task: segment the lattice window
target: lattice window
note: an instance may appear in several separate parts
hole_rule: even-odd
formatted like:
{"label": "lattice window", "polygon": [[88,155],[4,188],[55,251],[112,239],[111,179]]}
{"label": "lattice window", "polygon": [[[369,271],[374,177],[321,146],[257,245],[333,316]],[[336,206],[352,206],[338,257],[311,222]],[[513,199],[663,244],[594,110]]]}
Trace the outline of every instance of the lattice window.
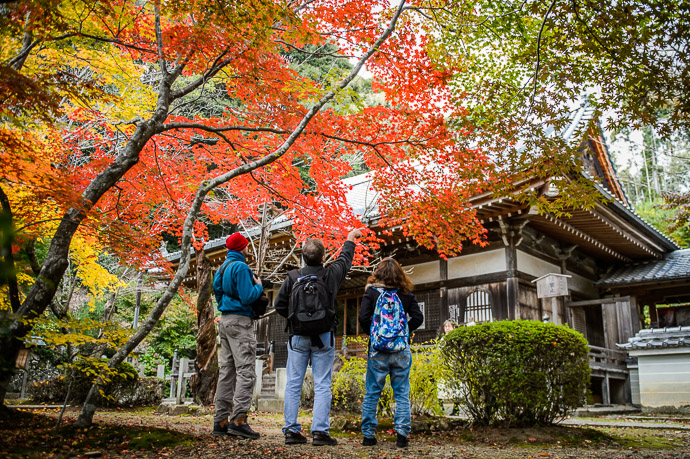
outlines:
{"label": "lattice window", "polygon": [[474,322],[489,322],[493,320],[491,301],[489,292],[484,290],[476,290],[467,297],[467,304],[465,310],[464,319],[465,323]]}

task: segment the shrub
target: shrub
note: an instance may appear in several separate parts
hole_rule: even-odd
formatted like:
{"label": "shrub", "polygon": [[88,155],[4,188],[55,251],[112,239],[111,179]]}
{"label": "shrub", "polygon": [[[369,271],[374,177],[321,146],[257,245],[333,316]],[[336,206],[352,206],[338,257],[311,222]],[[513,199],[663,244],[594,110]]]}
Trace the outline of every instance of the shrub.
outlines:
{"label": "shrub", "polygon": [[[347,358],[341,356],[342,366],[334,375],[332,383],[332,403],[335,411],[355,413],[361,412],[363,399],[365,392],[365,385],[367,361],[365,357],[361,357],[355,356]],[[392,390],[388,377],[380,398],[378,410],[379,414],[387,415],[391,415],[391,404],[393,396]],[[368,348],[368,339],[355,338],[363,345],[364,349]]]}
{"label": "shrub", "polygon": [[152,349],[148,348],[145,353],[141,354],[138,359],[139,363],[140,363],[144,370],[144,374],[148,376],[155,376],[157,372],[158,365],[166,365],[166,370],[170,371],[166,364],[167,363],[167,359]]}
{"label": "shrub", "polygon": [[412,365],[410,373],[410,396],[411,414],[416,415],[430,414],[433,415],[442,415],[442,406],[439,402],[437,383],[441,380],[445,368],[437,339],[423,345],[412,346]]}
{"label": "shrub", "polygon": [[447,383],[452,392],[456,394],[475,423],[487,425],[491,424],[518,425],[549,424],[585,402],[590,369],[588,363],[588,344],[581,334],[567,327],[533,321],[502,321],[455,329],[442,340],[442,352],[449,376]]}

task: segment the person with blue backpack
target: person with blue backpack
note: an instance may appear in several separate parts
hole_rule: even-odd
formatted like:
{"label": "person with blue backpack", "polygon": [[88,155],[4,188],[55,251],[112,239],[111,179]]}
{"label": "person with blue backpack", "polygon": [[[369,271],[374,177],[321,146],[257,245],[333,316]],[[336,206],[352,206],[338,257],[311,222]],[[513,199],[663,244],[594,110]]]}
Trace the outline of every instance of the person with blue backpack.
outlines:
{"label": "person with blue backpack", "polygon": [[365,387],[366,391],[362,405],[362,420],[363,446],[376,446],[377,407],[387,374],[389,375],[396,405],[394,420],[397,437],[396,445],[400,448],[408,447],[408,438],[411,431],[411,412],[409,399],[410,383],[409,378],[412,361],[410,346],[410,336],[425,320],[415,297],[412,293],[413,284],[398,262],[392,258],[385,258],[378,265],[372,275],[368,278],[358,317],[362,329],[368,331],[370,336]]}

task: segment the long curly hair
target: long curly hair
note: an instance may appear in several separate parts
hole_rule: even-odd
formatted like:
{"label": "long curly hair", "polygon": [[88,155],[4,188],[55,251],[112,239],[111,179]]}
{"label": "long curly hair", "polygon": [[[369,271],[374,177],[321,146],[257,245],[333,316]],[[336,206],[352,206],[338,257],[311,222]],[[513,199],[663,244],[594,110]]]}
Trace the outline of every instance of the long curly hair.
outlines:
{"label": "long curly hair", "polygon": [[396,288],[405,293],[411,293],[414,287],[413,283],[397,261],[394,258],[386,257],[379,263],[374,272],[367,280],[367,284],[382,284],[386,286]]}

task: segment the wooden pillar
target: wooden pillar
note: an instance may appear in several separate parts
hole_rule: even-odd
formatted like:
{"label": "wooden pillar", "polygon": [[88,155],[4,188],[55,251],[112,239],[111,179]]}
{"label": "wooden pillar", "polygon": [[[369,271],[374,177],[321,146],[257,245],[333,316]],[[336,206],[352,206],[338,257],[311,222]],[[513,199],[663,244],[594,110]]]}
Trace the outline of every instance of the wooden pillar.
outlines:
{"label": "wooden pillar", "polygon": [[29,364],[27,361],[27,366],[23,371],[22,383],[20,391],[20,395],[19,398],[22,399],[26,398],[26,388],[28,380]]}
{"label": "wooden pillar", "polygon": [[606,372],[602,382],[602,404],[607,405],[611,403],[610,392],[609,377],[608,372]]}
{"label": "wooden pillar", "polygon": [[518,302],[519,288],[517,274],[517,258],[515,242],[512,236],[507,239],[509,243],[506,248],[506,286],[507,292],[506,296],[507,300],[507,314],[509,320],[515,320],[520,318],[519,306]]}
{"label": "wooden pillar", "polygon": [[522,243],[522,231],[524,227],[528,222],[527,220],[512,225],[505,221],[500,216],[498,222],[500,226],[502,239],[505,246],[506,264],[506,298],[507,318],[510,320],[520,319],[519,298],[519,287],[517,257],[517,247]]}
{"label": "wooden pillar", "polygon": [[656,306],[656,304],[649,306],[650,322],[651,322],[650,327],[651,328],[658,328],[659,326],[659,321]]}
{"label": "wooden pillar", "polygon": [[637,299],[634,295],[629,297],[630,304],[631,318],[632,334],[635,335],[642,328],[644,328],[643,319],[643,315],[637,302]]}
{"label": "wooden pillar", "polygon": [[440,321],[442,325],[449,318],[449,310],[448,293],[447,288],[445,282],[448,278],[448,261],[445,259],[440,259],[440,293],[439,291],[440,298]]}

